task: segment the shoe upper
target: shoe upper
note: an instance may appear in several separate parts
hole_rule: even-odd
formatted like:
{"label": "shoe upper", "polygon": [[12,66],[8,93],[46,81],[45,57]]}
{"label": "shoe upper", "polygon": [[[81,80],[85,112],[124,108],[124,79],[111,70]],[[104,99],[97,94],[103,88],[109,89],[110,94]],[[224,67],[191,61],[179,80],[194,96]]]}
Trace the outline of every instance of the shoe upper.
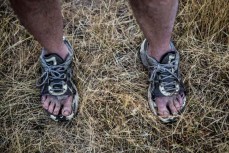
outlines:
{"label": "shoe upper", "polygon": [[72,95],[76,94],[76,89],[72,79],[72,67],[71,69],[72,63],[72,49],[68,42],[64,39],[65,44],[67,45],[69,49],[69,53],[65,61],[59,55],[55,54],[53,54],[43,55],[43,52],[40,58],[42,71],[42,75],[41,76],[38,80],[37,82],[37,86],[41,88],[41,95],[51,95],[55,96],[59,99],[62,99],[67,97],[70,95]]}
{"label": "shoe upper", "polygon": [[[170,44],[171,48],[171,51],[162,56],[161,60],[159,61],[158,61],[154,58],[149,56],[146,51],[146,45],[145,46],[145,50],[142,54],[141,57],[145,56],[143,63],[148,69],[149,71],[149,80],[151,88],[152,97],[154,98],[156,97],[171,96],[180,93],[184,92],[184,87],[181,78],[179,70],[179,63],[180,59],[178,51],[177,51],[172,43]],[[145,44],[146,44],[148,45],[146,41]]]}
{"label": "shoe upper", "polygon": [[150,78],[150,82],[153,82],[154,84],[154,88],[153,95],[156,97],[167,96],[171,96],[175,94],[181,93],[184,90],[179,71],[179,66],[178,62],[179,60],[179,56],[178,52],[172,51],[170,52],[169,52],[164,55],[159,63],[154,63],[154,65],[149,67],[150,71],[149,72]]}

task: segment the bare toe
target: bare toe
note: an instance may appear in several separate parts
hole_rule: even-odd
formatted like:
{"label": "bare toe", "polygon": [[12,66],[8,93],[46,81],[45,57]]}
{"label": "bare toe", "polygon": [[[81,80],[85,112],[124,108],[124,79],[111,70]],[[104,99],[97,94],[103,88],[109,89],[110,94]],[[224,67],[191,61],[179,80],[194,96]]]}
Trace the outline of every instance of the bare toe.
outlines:
{"label": "bare toe", "polygon": [[44,103],[46,99],[46,96],[44,94],[41,98],[42,105]]}
{"label": "bare toe", "polygon": [[176,100],[170,100],[168,104],[170,110],[173,115],[177,115],[178,113],[178,111],[175,105],[174,106],[174,101]]}
{"label": "bare toe", "polygon": [[72,96],[71,96],[67,98],[63,103],[62,115],[65,116],[69,116],[71,114],[72,110]]}
{"label": "bare toe", "polygon": [[[181,95],[179,93],[177,96],[177,101],[179,102],[180,106],[181,108],[183,104],[183,99]],[[182,95],[183,95],[183,94],[182,93]]]}
{"label": "bare toe", "polygon": [[160,116],[164,118],[169,117],[170,114],[168,109],[167,106],[167,99],[166,98],[158,97],[160,98],[156,98],[156,102],[158,109],[158,113]]}
{"label": "bare toe", "polygon": [[55,106],[55,102],[51,102],[48,108],[48,110],[50,113],[54,113],[53,112]]}
{"label": "bare toe", "polygon": [[181,107],[180,101],[179,103],[178,100],[175,98],[173,102],[175,107],[177,111],[180,111]]}
{"label": "bare toe", "polygon": [[42,103],[44,109],[48,110],[50,102],[50,98],[49,98],[46,96],[42,96],[42,101],[41,99]]}
{"label": "bare toe", "polygon": [[55,115],[59,115],[60,110],[61,106],[60,103],[56,103],[53,113]]}

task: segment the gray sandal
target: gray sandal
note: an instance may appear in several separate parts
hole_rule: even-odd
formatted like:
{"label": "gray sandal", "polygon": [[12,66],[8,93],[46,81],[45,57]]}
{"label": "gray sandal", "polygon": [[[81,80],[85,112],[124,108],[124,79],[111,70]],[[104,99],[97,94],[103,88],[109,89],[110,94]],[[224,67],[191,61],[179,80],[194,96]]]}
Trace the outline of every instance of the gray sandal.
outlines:
{"label": "gray sandal", "polygon": [[157,104],[156,106],[155,99],[156,97],[171,96],[179,94],[181,95],[183,102],[180,112],[180,114],[184,110],[186,103],[186,96],[184,87],[180,74],[179,67],[179,63],[180,59],[178,51],[175,48],[172,42],[170,43],[171,49],[171,51],[167,53],[162,57],[160,62],[159,62],[155,59],[151,57],[147,54],[148,43],[147,40],[144,40],[141,46],[140,53],[140,57],[143,64],[148,70],[149,72],[149,82],[150,82],[148,90],[148,100],[150,108],[153,112],[154,114],[158,116],[161,121],[165,123],[174,122],[178,117],[178,115],[172,115],[166,118],[159,116],[157,109]]}
{"label": "gray sandal", "polygon": [[57,121],[67,121],[72,119],[77,112],[78,108],[78,103],[79,97],[77,89],[72,79],[73,75],[72,74],[72,68],[73,50],[71,46],[68,41],[64,38],[64,40],[63,40],[65,44],[68,48],[69,52],[68,56],[66,60],[63,60],[59,55],[55,54],[44,55],[44,49],[40,57],[40,60],[42,68],[42,74],[40,78],[39,78],[37,82],[37,86],[40,87],[41,91],[41,96],[46,95],[50,95],[59,100],[59,101],[68,98],[68,96],[73,96],[72,107],[72,113],[68,116],[63,116],[61,113],[62,107],[60,110],[59,114],[57,115],[52,114],[47,111],[47,112],[52,120]]}

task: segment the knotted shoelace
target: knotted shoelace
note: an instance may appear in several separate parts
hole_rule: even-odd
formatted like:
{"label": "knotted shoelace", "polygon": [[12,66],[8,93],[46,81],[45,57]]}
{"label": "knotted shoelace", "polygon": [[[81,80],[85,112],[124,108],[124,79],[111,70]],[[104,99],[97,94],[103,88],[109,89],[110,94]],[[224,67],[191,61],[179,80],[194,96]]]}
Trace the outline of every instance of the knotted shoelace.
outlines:
{"label": "knotted shoelace", "polygon": [[[153,71],[150,76],[149,81],[151,83],[155,81],[156,74],[159,73],[160,73],[159,82],[160,80],[161,86],[163,86],[166,92],[173,93],[171,92],[175,93],[176,91],[177,80],[179,82],[180,80],[176,74],[175,71],[175,62],[177,61],[172,61],[171,63],[167,64],[160,64],[155,62],[152,66],[149,66],[149,69],[152,69]],[[168,82],[167,79],[170,79],[175,81]]]}
{"label": "knotted shoelace", "polygon": [[[64,86],[62,85],[66,82],[63,80],[65,80],[67,76],[66,75],[66,71],[70,63],[70,60],[66,60],[68,61],[65,61],[65,63],[58,65],[48,65],[42,61],[42,67],[44,68],[44,72],[42,74],[40,78],[39,76],[37,83],[36,81],[36,86],[39,87],[43,86],[47,81],[48,85],[51,81],[54,87],[56,85]],[[54,91],[59,92],[57,91],[61,91],[64,89],[55,88],[57,89],[51,89]],[[64,81],[54,82],[52,81],[55,80],[62,80]]]}

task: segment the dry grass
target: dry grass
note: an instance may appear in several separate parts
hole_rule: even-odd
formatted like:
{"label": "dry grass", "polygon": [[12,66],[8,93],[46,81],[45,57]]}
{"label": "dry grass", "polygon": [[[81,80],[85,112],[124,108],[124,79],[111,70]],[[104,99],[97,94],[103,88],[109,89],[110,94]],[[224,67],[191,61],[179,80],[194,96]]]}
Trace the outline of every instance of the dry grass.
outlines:
{"label": "dry grass", "polygon": [[147,74],[140,62],[138,56],[139,45],[144,37],[136,24],[129,7],[127,1],[121,0],[117,2],[109,0],[103,1],[90,1],[68,0],[63,3],[63,12],[65,27],[65,33],[75,49],[76,77],[80,93],[80,107],[78,116],[71,123],[56,123],[47,118],[39,102],[39,92],[35,87],[35,82],[38,75],[40,46],[25,30],[19,23],[9,6],[7,0],[3,0],[0,6],[0,40],[0,97],[1,101],[0,110],[0,153],[60,153],[83,152],[156,152],[160,153],[173,152],[185,153],[190,152],[218,152],[225,153],[229,151],[228,139],[229,135],[228,126],[229,88],[229,4],[227,0],[196,1],[192,0],[181,0],[174,32],[174,38],[176,45],[179,49],[182,57],[182,72],[188,92],[188,104],[185,113],[177,123],[170,125],[161,124],[152,114],[149,109],[146,98],[147,90]]}

